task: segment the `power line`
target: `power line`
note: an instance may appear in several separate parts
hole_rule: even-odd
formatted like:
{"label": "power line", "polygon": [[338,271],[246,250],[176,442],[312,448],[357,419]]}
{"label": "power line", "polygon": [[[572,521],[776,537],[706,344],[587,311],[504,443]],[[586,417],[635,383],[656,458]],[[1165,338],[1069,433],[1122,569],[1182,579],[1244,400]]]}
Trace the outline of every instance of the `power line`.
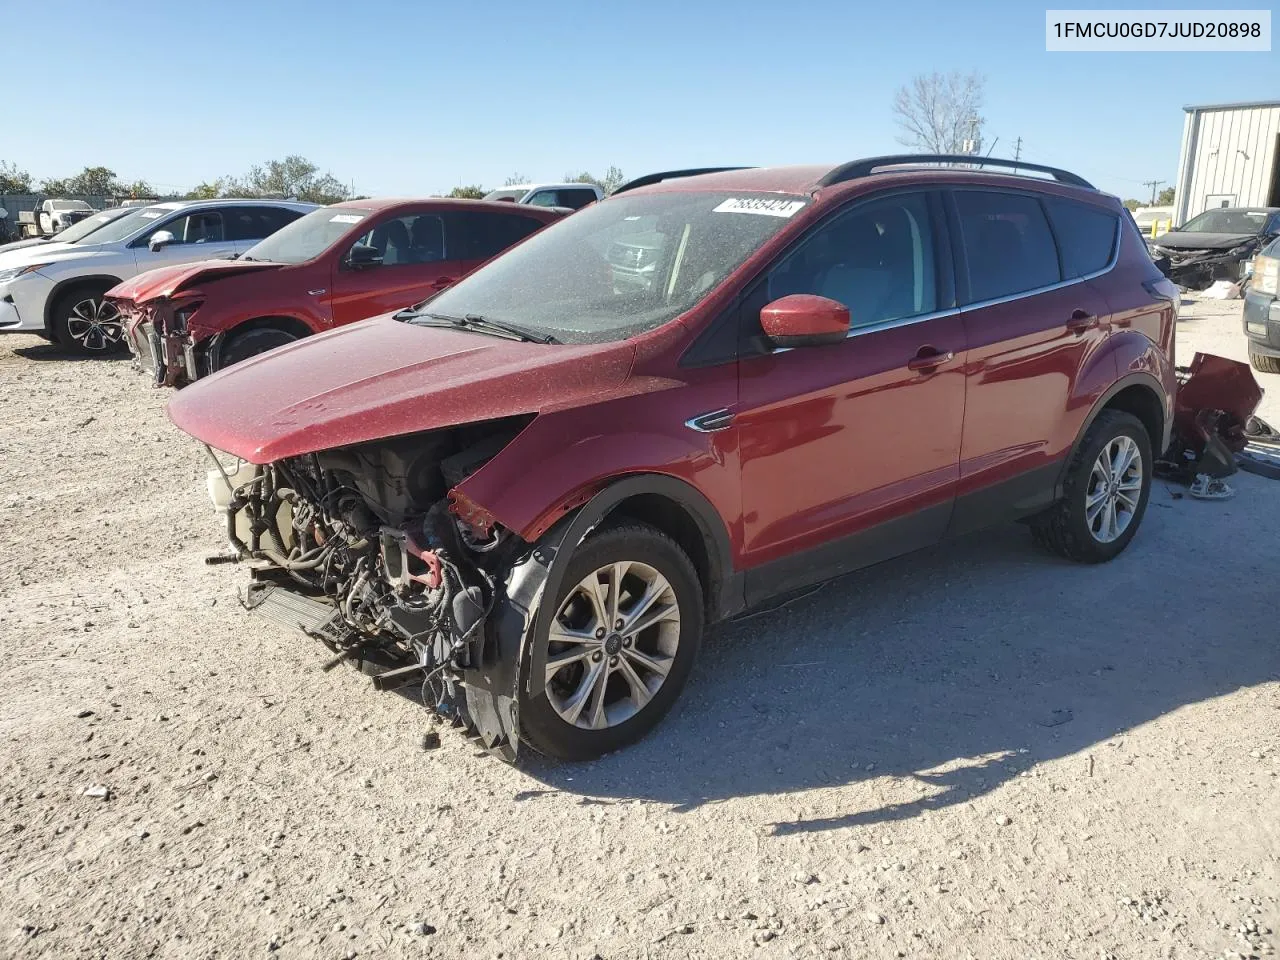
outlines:
{"label": "power line", "polygon": [[1142,181],[1142,185],[1151,187],[1152,194],[1151,197],[1151,205],[1156,205],[1156,188],[1161,185],[1167,182],[1162,180],[1150,180],[1148,181]]}

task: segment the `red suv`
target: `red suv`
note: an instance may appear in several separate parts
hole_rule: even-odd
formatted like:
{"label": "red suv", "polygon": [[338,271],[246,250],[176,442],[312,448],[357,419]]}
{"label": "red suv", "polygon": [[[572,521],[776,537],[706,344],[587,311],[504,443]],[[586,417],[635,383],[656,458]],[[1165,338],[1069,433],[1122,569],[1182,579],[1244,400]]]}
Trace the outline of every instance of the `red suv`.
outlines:
{"label": "red suv", "polygon": [[638,738],[664,715],[688,677],[706,625],[810,584],[1004,520],[1025,519],[1042,545],[1077,562],[1110,561],[1133,539],[1147,505],[1154,459],[1170,435],[1176,289],[1159,272],[1122,204],[1066,171],[1020,163],[1014,175],[974,168],[969,157],[884,157],[837,166],[691,171],[647,176],[523,243],[423,305],[275,351],[179,393],[168,407],[176,425],[225,454],[209,481],[237,556],[254,559],[252,604],[372,670],[380,687],[418,681],[435,709],[460,714],[487,746],[510,757],[519,741],[562,758],[592,757]]}
{"label": "red suv", "polygon": [[572,211],[555,208],[514,208],[509,204],[443,199],[363,199],[317,209],[256,244],[235,260],[211,260],[150,270],[112,288],[107,295],[125,319],[126,338],[139,363],[160,385],[180,385],[278,346],[323,331],[418,302],[440,291],[491,257]]}

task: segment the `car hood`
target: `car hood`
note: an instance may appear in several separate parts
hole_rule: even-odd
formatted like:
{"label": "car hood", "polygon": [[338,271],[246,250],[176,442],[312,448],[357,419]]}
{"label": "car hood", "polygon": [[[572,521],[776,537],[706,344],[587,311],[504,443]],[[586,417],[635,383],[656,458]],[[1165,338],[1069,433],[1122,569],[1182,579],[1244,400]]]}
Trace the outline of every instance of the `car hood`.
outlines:
{"label": "car hood", "polygon": [[31,263],[42,262],[51,254],[59,257],[67,251],[75,249],[75,245],[62,241],[48,241],[44,242],[21,246],[16,249],[8,247],[0,250],[0,268],[5,268],[19,266]]}
{"label": "car hood", "polygon": [[1162,235],[1151,241],[1154,246],[1172,249],[1227,250],[1256,238],[1257,234],[1228,234],[1172,231]]}
{"label": "car hood", "polygon": [[386,316],[343,327],[254,357],[181,390],[168,404],[169,417],[179,428],[216,449],[261,464],[306,453],[461,424],[570,407],[611,392],[624,383],[634,356],[634,346],[627,342],[580,346],[532,344],[463,331],[411,325]]}
{"label": "car hood", "polygon": [[0,255],[11,253],[17,250],[42,245],[47,245],[50,241],[44,238],[28,238],[28,239],[13,241],[4,244],[0,244]]}
{"label": "car hood", "polygon": [[278,270],[283,264],[222,259],[201,261],[152,269],[125,281],[108,291],[109,295],[119,299],[142,303],[158,297],[168,297],[181,290],[194,288],[200,283],[249,273]]}

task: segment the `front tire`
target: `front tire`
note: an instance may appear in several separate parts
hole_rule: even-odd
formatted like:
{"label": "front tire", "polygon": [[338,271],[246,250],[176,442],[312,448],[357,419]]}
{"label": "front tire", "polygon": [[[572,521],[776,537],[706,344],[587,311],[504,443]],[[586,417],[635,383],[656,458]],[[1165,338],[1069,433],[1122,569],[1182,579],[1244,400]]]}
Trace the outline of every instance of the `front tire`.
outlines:
{"label": "front tire", "polygon": [[299,339],[295,334],[276,327],[259,327],[234,335],[222,349],[220,356],[219,369],[233,365],[249,358],[295,341]]}
{"label": "front tire", "polygon": [[1249,356],[1250,362],[1253,368],[1261,372],[1275,374],[1280,374],[1280,357],[1276,357],[1255,353],[1250,351]]}
{"label": "front tire", "polygon": [[1120,554],[1134,537],[1145,513],[1153,475],[1153,461],[1150,438],[1143,424],[1133,414],[1108,408],[1099,414],[1071,459],[1061,500],[1030,523],[1034,539],[1043,547],[1075,562],[1098,563],[1109,561]]}
{"label": "front tire", "polygon": [[51,316],[53,339],[70,352],[83,356],[105,356],[120,352],[126,348],[123,325],[116,307],[104,300],[105,288],[80,287],[63,293],[54,304]]}
{"label": "front tire", "polygon": [[704,623],[702,589],[690,558],[667,536],[647,525],[629,524],[605,530],[584,541],[570,559],[550,627],[535,638],[536,649],[546,654],[545,676],[536,680],[544,695],[530,698],[522,676],[520,714],[523,738],[537,751],[565,760],[588,760],[635,742],[652,729],[670,709],[688,678],[700,646]]}

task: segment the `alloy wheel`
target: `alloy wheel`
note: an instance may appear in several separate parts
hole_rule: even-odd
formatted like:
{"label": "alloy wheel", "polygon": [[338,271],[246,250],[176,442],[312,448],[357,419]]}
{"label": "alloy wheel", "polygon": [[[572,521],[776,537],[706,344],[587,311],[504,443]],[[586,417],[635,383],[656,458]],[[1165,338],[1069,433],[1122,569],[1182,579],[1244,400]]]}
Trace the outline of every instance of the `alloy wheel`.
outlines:
{"label": "alloy wheel", "polygon": [[87,297],[73,306],[66,320],[66,329],[71,338],[87,352],[102,352],[111,350],[123,341],[123,327],[117,307],[108,302]]}
{"label": "alloy wheel", "polygon": [[681,632],[681,611],[673,587],[658,570],[644,563],[621,561],[597,569],[576,584],[562,603],[550,628],[544,683],[549,702],[563,721],[581,729],[598,730],[624,723],[642,710],[659,690],[674,665]]}
{"label": "alloy wheel", "polygon": [[1138,445],[1131,437],[1121,434],[1109,441],[1098,455],[1091,472],[1085,498],[1085,513],[1087,526],[1094,539],[1100,543],[1110,543],[1119,538],[1133,521],[1141,498],[1143,482],[1143,465],[1141,452]]}

